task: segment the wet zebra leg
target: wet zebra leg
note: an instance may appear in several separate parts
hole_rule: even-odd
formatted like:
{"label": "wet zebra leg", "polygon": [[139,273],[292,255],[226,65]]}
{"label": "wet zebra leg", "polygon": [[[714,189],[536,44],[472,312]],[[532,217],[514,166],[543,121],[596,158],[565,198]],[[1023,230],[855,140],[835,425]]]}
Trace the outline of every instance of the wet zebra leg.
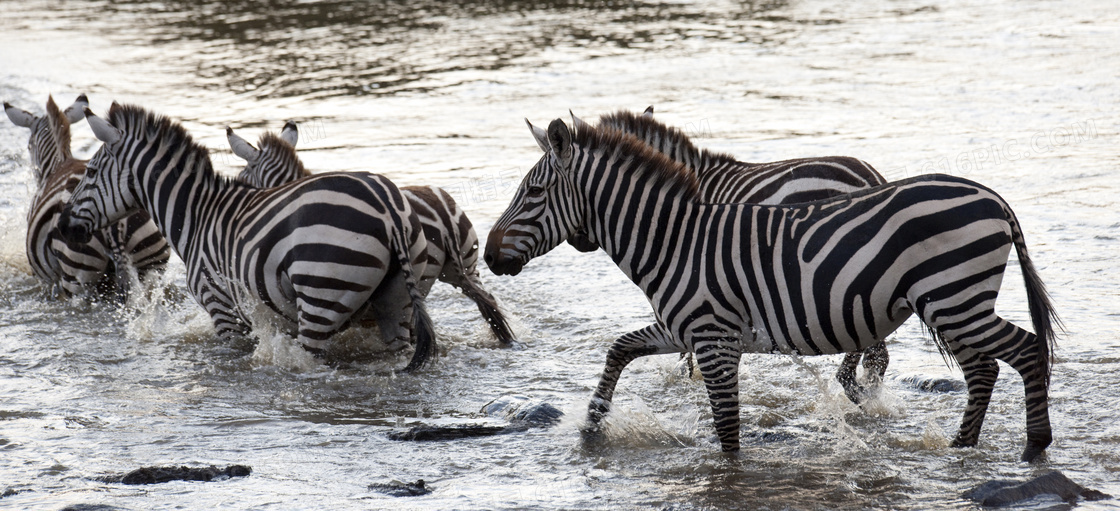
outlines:
{"label": "wet zebra leg", "polygon": [[723,451],[728,452],[738,451],[740,447],[740,416],[738,378],[738,369],[741,353],[737,342],[732,339],[698,339],[693,341],[696,352],[697,364],[703,376],[713,414],[714,425]]}
{"label": "wet zebra leg", "polygon": [[587,420],[580,432],[586,442],[597,439],[603,418],[610,410],[613,395],[622,371],[629,363],[640,357],[657,354],[680,352],[684,349],[680,344],[676,343],[660,324],[655,324],[626,334],[614,341],[607,354],[605,366],[598,385],[589,404]]}

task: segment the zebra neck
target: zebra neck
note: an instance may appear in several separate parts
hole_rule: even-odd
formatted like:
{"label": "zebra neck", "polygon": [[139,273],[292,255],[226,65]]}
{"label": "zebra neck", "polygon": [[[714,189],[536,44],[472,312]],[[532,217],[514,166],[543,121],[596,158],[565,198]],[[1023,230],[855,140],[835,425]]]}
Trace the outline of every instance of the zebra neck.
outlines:
{"label": "zebra neck", "polygon": [[34,144],[34,159],[39,167],[40,171],[39,177],[40,183],[64,166],[65,162],[72,159],[68,145],[64,149],[55,139],[54,134],[49,132],[49,126],[43,129],[47,131],[37,138]]}
{"label": "zebra neck", "polygon": [[214,173],[210,167],[209,159],[197,160],[187,158],[171,168],[155,169],[141,176],[137,198],[143,209],[149,213],[157,227],[180,257],[190,261],[192,251],[205,250],[201,241],[206,237],[219,236],[230,215],[243,207],[249,189],[235,184],[230,180]]}
{"label": "zebra neck", "polygon": [[[663,266],[663,259],[684,255],[690,247],[681,241],[692,238],[691,232],[707,208],[678,190],[661,188],[635,176],[618,176],[617,182],[597,186],[587,185],[583,187],[588,198],[585,224],[602,248],[631,280],[645,290],[647,280]],[[657,247],[656,254],[649,251],[649,247]],[[626,190],[620,194],[616,190]]]}

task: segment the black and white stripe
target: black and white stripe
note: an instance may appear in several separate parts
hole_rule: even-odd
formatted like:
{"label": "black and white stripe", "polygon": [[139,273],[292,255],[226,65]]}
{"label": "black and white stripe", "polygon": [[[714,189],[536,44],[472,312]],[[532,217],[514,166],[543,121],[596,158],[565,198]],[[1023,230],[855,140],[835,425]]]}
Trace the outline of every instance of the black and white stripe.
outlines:
{"label": "black and white stripe", "polygon": [[28,260],[36,277],[48,285],[50,295],[72,296],[86,293],[96,296],[112,295],[122,300],[126,295],[131,281],[130,269],[134,268],[141,281],[151,272],[160,272],[165,268],[171,250],[146,212],[139,212],[96,232],[88,243],[68,243],[58,235],[57,222],[64,205],[86,170],[86,162],[73,157],[71,151],[70,124],[81,120],[88,101],[83,93],[66,111],[60,111],[53,98],[48,98],[45,115],[37,116],[4,102],[4,110],[12,122],[31,131],[28,147],[36,180],[37,190],[28,211],[26,245]]}
{"label": "black and white stripe", "polygon": [[[1047,399],[1055,316],[1044,288],[1030,260],[1018,221],[1005,201],[989,189],[965,179],[941,175],[922,176],[816,202],[791,206],[702,203],[696,175],[628,134],[582,126],[573,134],[559,118],[546,129],[548,151],[527,175],[511,203],[490,233],[484,259],[495,273],[515,275],[532,258],[545,254],[581,227],[645,293],[654,308],[657,323],[619,339],[610,347],[604,372],[591,403],[586,431],[593,435],[607,410],[622,369],[636,357],[661,353],[694,352],[704,378],[722,448],[730,452],[739,448],[738,364],[742,353],[834,354],[862,350],[880,341],[915,313],[931,330],[939,346],[954,357],[964,372],[970,395],[955,446],[975,446],[998,371],[997,359],[1018,370],[1025,385],[1027,443],[1021,459],[1035,460],[1051,442]],[[1015,248],[1026,285],[1028,303],[1036,336],[996,315],[994,306],[1011,249]]]}
{"label": "black and white stripe", "polygon": [[[765,163],[741,162],[730,156],[698,149],[685,132],[655,120],[651,105],[641,114],[624,111],[601,115],[597,125],[599,129],[614,129],[634,136],[657,151],[682,164],[697,175],[701,202],[712,203],[790,204],[819,200],[883,184],[887,182],[868,162],[852,157],[833,156],[791,159]],[[884,342],[880,342],[859,353],[847,353],[835,376],[851,401],[859,403],[864,394],[864,388],[857,382],[856,371],[862,354],[866,380],[873,385],[881,382],[889,362],[889,355]],[[598,249],[578,232],[567,241],[579,250],[584,251]],[[544,131],[531,126],[538,141],[545,141]],[[573,116],[573,122],[578,125],[581,121]]]}
{"label": "black and white stripe", "polygon": [[[409,186],[399,188],[422,225],[427,243],[428,263],[420,281],[420,287],[426,295],[436,278],[459,289],[476,303],[480,312],[499,341],[504,344],[513,343],[515,337],[495,298],[483,287],[477,267],[479,244],[477,235],[469,218],[446,191],[436,186]],[[267,133],[260,137],[257,148],[227,128],[227,138],[235,155],[247,161],[247,166],[238,174],[238,179],[256,187],[274,187],[311,175],[304,167],[294,150],[298,137],[298,126],[289,120],[278,135]]]}
{"label": "black and white stripe", "polygon": [[146,210],[187,267],[187,283],[195,299],[208,311],[220,337],[245,334],[250,326],[249,313],[263,304],[295,331],[299,342],[313,352],[327,348],[329,338],[355,319],[376,318],[387,342],[409,334],[398,331],[402,304],[410,304],[415,352],[406,370],[418,369],[435,349],[434,332],[414,275],[423,272],[427,255],[422,229],[399,190],[386,177],[368,173],[326,173],[274,188],[260,190],[214,173],[207,149],[195,143],[181,125],[139,107],[112,105],[106,121],[85,110],[96,137],[104,143],[91,160],[63,215],[62,232],[78,239],[88,238],[89,232],[136,210]]}

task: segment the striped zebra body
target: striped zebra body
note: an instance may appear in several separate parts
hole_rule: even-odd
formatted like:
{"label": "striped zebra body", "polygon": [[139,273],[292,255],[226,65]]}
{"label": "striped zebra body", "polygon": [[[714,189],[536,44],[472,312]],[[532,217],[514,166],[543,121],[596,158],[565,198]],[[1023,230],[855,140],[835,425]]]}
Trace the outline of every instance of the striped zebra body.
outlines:
{"label": "striped zebra body", "polygon": [[179,124],[138,107],[113,105],[106,121],[87,111],[87,118],[97,137],[104,143],[87,165],[87,172],[70,201],[60,229],[71,238],[84,239],[92,230],[140,208],[148,212],[187,267],[187,283],[195,299],[208,311],[219,335],[224,338],[248,333],[250,313],[262,303],[296,331],[298,342],[315,353],[327,348],[329,337],[348,326],[352,319],[377,318],[387,342],[409,333],[396,331],[402,304],[411,304],[412,332],[417,348],[406,370],[419,369],[435,348],[434,332],[415,278],[425,268],[426,248],[421,227],[398,189],[386,177],[368,173],[325,173],[275,188],[260,190],[215,174],[206,148],[196,144]]}
{"label": "striped zebra body", "polygon": [[[580,127],[573,135],[559,119],[547,128],[549,151],[525,178],[511,205],[491,230],[484,259],[496,274],[515,274],[533,257],[545,254],[581,227],[648,296],[658,323],[619,338],[609,350],[605,369],[590,406],[586,430],[592,437],[608,408],[620,373],[633,358],[660,353],[694,352],[707,388],[722,449],[732,451],[739,448],[738,362],[742,353],[832,354],[862,350],[883,339],[914,313],[929,327],[942,350],[952,354],[963,370],[970,396],[954,446],[975,446],[1001,360],[1015,368],[1024,379],[1028,441],[1022,459],[1035,460],[1051,442],[1047,400],[1055,315],[1027,253],[1020,228],[1009,206],[992,191],[964,179],[937,175],[918,177],[812,203],[789,206],[702,203],[695,174],[646,145],[616,131]],[[1035,335],[996,316],[994,305],[1011,248],[1016,250],[1025,280]]]}
{"label": "striped zebra body", "polygon": [[[458,288],[476,303],[480,312],[499,341],[504,344],[511,344],[516,339],[496,300],[482,285],[477,267],[479,244],[477,234],[465,213],[444,189],[434,186],[409,186],[399,188],[422,226],[427,243],[427,265],[419,283],[425,297],[436,279]],[[256,148],[227,128],[227,138],[235,154],[247,161],[247,165],[238,176],[239,180],[258,188],[274,187],[313,175],[305,169],[294,148],[298,140],[298,129],[295,123],[288,121],[278,136],[270,133],[263,134]]]}
{"label": "striped zebra body", "polygon": [[[698,149],[684,131],[666,125],[654,119],[652,105],[639,115],[625,110],[600,116],[597,128],[617,130],[631,135],[695,173],[698,178],[700,201],[705,203],[790,204],[815,201],[880,185],[888,182],[870,164],[857,158],[836,156],[791,159],[765,163],[751,163],[739,161],[728,155]],[[856,372],[862,353],[866,376],[872,384],[882,380],[889,362],[889,354],[883,341],[859,353],[847,353],[839,368],[836,377],[850,400],[858,404],[866,391],[856,381]],[[578,234],[567,241],[581,251],[595,250],[599,247]],[[531,126],[539,144],[545,144],[543,131]]]}
{"label": "striped zebra body", "polygon": [[64,205],[85,172],[86,162],[72,157],[70,145],[70,124],[83,118],[82,109],[89,103],[84,94],[62,112],[50,97],[46,106],[46,115],[39,117],[5,103],[5,111],[14,124],[31,129],[28,147],[38,187],[28,211],[26,245],[29,263],[36,277],[49,286],[51,295],[73,296],[90,293],[94,296],[116,296],[123,299],[127,294],[131,279],[129,267],[134,268],[142,281],[150,272],[163,272],[171,251],[146,213],[138,213],[96,232],[88,243],[68,243],[58,235],[57,223]]}

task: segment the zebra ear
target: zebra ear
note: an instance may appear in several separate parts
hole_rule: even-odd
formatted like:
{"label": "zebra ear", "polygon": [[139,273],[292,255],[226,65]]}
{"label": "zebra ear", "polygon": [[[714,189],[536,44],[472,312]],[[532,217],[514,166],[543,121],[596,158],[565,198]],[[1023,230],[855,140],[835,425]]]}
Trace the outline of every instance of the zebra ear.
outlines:
{"label": "zebra ear", "polygon": [[296,123],[290,120],[285,122],[285,124],[280,133],[280,138],[294,147],[296,146],[298,139],[298,129]]}
{"label": "zebra ear", "polygon": [[563,168],[567,169],[571,161],[572,153],[572,149],[571,145],[572,137],[569,128],[562,120],[558,118],[551,122],[547,130],[549,143],[551,148],[551,152],[558,158]]}
{"label": "zebra ear", "polygon": [[648,106],[647,106],[642,115],[644,117],[648,117],[652,118],[654,114],[654,108],[652,105]]}
{"label": "zebra ear", "polygon": [[5,112],[9,119],[16,125],[21,127],[30,128],[36,119],[36,116],[22,109],[15,107],[5,101],[3,104]]}
{"label": "zebra ear", "polygon": [[586,122],[574,115],[574,114],[570,109],[569,112],[572,119],[573,125],[576,129],[585,129],[591,127]]}
{"label": "zebra ear", "polygon": [[526,119],[525,121],[531,131],[534,138],[540,148],[546,153],[550,151],[550,146],[548,142],[548,137],[547,132],[543,129],[533,125]]}
{"label": "zebra ear", "polygon": [[63,115],[67,118],[68,122],[72,124],[84,119],[84,109],[89,107],[89,102],[87,96],[83,93],[77,98],[73,104],[63,111]]}
{"label": "zebra ear", "polygon": [[90,108],[85,107],[84,112],[87,122],[90,126],[96,138],[101,141],[107,144],[111,144],[115,143],[121,139],[124,133],[121,130],[113,126],[106,121],[95,115]]}
{"label": "zebra ear", "polygon": [[234,154],[239,157],[251,163],[255,161],[259,156],[259,150],[255,148],[241,137],[235,134],[231,128],[227,126],[226,131],[228,141]]}

